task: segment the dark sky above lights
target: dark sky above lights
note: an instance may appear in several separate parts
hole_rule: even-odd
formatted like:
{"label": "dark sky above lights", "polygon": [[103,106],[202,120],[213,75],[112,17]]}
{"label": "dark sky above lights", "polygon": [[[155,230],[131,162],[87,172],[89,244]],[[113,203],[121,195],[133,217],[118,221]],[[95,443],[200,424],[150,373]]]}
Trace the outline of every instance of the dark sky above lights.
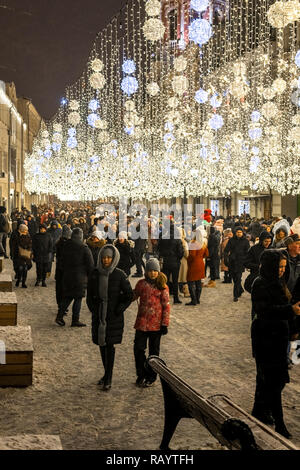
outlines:
{"label": "dark sky above lights", "polygon": [[101,31],[126,2],[126,0],[0,0],[0,80],[16,83],[17,95],[30,98],[40,114],[46,119],[51,117],[56,111],[58,107],[66,86],[73,83],[80,77],[86,63],[97,33]]}

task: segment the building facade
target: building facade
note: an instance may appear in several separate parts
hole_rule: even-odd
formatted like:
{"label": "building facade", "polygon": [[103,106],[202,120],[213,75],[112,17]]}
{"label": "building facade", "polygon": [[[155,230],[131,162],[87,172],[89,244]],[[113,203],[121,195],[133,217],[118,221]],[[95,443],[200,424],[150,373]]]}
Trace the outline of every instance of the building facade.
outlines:
{"label": "building facade", "polygon": [[47,201],[47,197],[43,195],[40,197],[33,195],[29,195],[26,191],[24,183],[24,162],[26,153],[31,152],[33,141],[39,130],[42,120],[35,108],[29,99],[17,97],[16,90],[14,83],[5,83],[0,80],[0,204],[6,207],[9,213],[15,208],[19,209],[23,206],[30,208],[31,204],[39,204]]}

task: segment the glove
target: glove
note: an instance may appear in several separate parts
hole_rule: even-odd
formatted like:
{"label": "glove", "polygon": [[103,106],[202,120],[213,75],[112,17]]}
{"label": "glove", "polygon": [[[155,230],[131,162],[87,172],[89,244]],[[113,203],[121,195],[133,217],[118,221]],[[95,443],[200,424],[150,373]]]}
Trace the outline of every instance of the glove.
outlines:
{"label": "glove", "polygon": [[167,335],[168,333],[168,327],[166,326],[161,326],[161,331],[160,329],[161,335]]}

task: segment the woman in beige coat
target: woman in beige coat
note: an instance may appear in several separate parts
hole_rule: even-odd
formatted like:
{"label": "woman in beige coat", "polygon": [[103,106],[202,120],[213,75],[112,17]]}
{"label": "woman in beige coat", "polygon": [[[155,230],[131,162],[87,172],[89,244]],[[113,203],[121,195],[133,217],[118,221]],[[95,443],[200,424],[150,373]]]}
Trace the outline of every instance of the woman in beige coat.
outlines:
{"label": "woman in beige coat", "polygon": [[188,264],[187,261],[189,254],[189,248],[188,244],[186,240],[186,234],[184,229],[181,229],[181,234],[182,238],[181,238],[184,251],[184,255],[182,259],[181,260],[181,264],[179,274],[178,282],[180,286],[180,290],[184,296],[185,297],[190,297],[187,281]]}

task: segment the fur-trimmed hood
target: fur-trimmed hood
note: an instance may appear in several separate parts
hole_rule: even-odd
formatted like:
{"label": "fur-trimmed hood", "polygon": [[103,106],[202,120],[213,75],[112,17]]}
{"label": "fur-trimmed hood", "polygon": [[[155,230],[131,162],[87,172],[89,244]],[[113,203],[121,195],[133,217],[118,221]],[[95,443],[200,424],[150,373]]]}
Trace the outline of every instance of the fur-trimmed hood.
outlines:
{"label": "fur-trimmed hood", "polygon": [[87,244],[90,248],[94,249],[99,248],[101,249],[105,244],[106,246],[106,240],[103,239],[99,240],[93,240],[94,236],[93,235],[87,239]]}

